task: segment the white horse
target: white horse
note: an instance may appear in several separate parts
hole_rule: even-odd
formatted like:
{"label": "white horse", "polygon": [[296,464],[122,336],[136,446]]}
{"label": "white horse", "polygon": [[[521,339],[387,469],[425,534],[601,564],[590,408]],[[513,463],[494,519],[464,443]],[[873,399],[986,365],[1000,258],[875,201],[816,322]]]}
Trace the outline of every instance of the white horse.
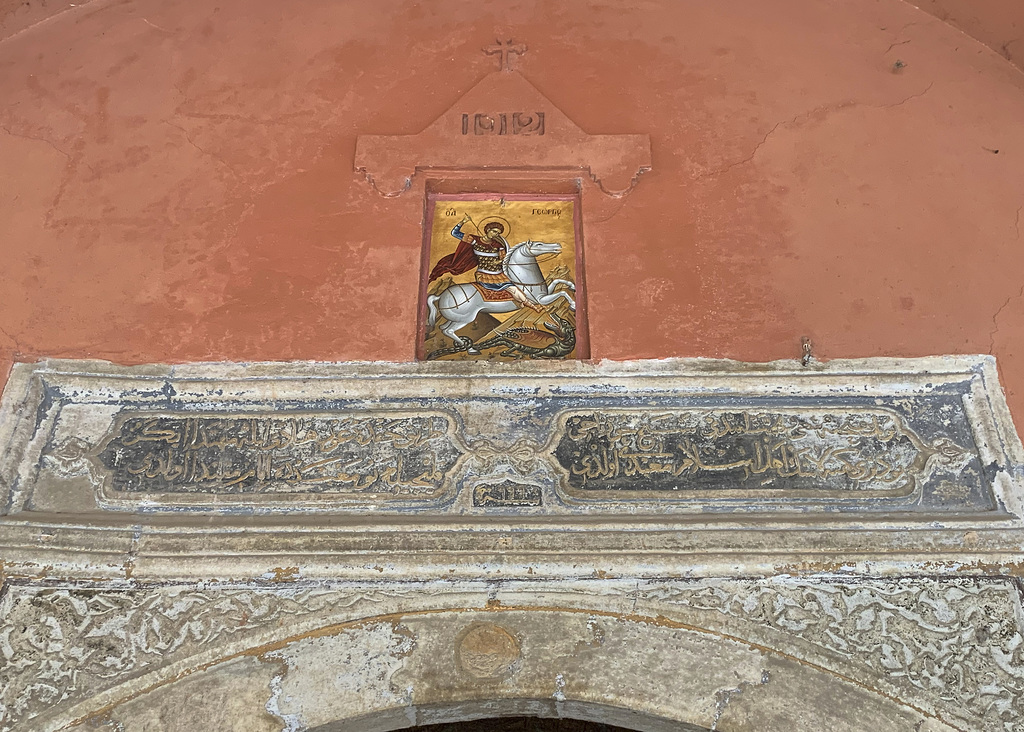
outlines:
{"label": "white horse", "polygon": [[[467,346],[470,352],[474,352],[471,339],[456,335],[456,331],[473,322],[480,312],[497,313],[511,312],[521,307],[514,301],[486,301],[473,283],[451,285],[440,293],[427,298],[428,309],[427,334],[434,328],[438,315],[442,316],[447,322],[441,326],[441,331],[457,345]],[[574,300],[566,290],[553,291],[557,286],[563,285],[575,292],[575,284],[559,278],[547,284],[536,259],[543,254],[557,254],[561,252],[561,244],[532,241],[518,243],[509,251],[503,261],[503,270],[510,281],[520,287],[528,297],[541,305],[547,305],[564,298],[573,312],[577,308]]]}

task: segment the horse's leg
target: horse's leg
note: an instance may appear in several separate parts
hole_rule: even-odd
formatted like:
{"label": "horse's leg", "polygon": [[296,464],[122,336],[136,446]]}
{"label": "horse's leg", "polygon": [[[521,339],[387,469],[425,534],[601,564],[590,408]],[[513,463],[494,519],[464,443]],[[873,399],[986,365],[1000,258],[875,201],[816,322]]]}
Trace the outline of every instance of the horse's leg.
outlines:
{"label": "horse's leg", "polygon": [[438,306],[440,315],[449,321],[440,328],[455,344],[460,344],[466,347],[469,353],[477,355],[480,351],[473,347],[473,343],[470,338],[457,335],[456,331],[473,322],[481,312],[494,313],[511,312],[519,308],[516,303],[509,301],[488,302],[480,295],[475,286],[468,284],[456,284],[444,292]]}
{"label": "horse's leg", "polygon": [[[474,321],[481,312],[492,313],[499,313],[510,312],[518,309],[518,305],[512,301],[485,302],[481,296],[479,300],[475,300],[471,303],[472,309],[467,308],[460,315],[462,321],[457,328],[459,328]],[[476,355],[481,352],[474,347],[472,340],[464,337],[460,337],[462,343],[468,344],[468,353]]]}
{"label": "horse's leg", "polygon": [[441,328],[441,333],[453,340],[451,341],[457,345],[466,345],[469,340],[468,338],[461,338],[455,333],[461,328],[466,325],[465,322],[461,322],[457,320],[448,320]]}
{"label": "horse's leg", "polygon": [[439,305],[439,312],[448,322],[441,327],[442,332],[452,340],[454,344],[465,346],[470,353],[479,353],[473,346],[470,338],[457,335],[456,331],[473,322],[484,305],[483,299],[472,285],[461,284],[452,286],[442,293],[443,299]]}
{"label": "horse's leg", "polygon": [[564,299],[568,304],[571,311],[575,312],[576,308],[576,304],[573,298],[564,290],[561,290],[557,292],[539,296],[538,300],[540,304],[546,306],[560,299]]}
{"label": "horse's leg", "polygon": [[[459,326],[459,328],[472,323],[478,316],[481,310],[485,309],[486,304],[481,297],[477,296],[479,299],[469,302],[461,314],[462,321]],[[467,346],[467,352],[473,355],[477,355],[481,352],[474,346],[473,341],[469,337],[459,336],[460,341]]]}
{"label": "horse's leg", "polygon": [[548,290],[552,291],[559,285],[564,285],[568,288],[575,292],[576,289],[575,284],[571,281],[566,280],[562,279],[553,279],[548,285]]}
{"label": "horse's leg", "polygon": [[439,296],[437,295],[431,295],[427,297],[428,314],[426,334],[428,337],[435,326],[437,319],[438,312],[437,303]]}
{"label": "horse's leg", "polygon": [[[447,321],[440,328],[441,332],[451,340],[457,346],[466,342],[454,333],[469,322],[463,319],[463,309],[465,305],[464,293],[461,285],[455,285],[446,289],[438,296],[437,307],[439,315]],[[463,298],[457,297],[456,290]],[[428,297],[428,307],[430,302]]]}

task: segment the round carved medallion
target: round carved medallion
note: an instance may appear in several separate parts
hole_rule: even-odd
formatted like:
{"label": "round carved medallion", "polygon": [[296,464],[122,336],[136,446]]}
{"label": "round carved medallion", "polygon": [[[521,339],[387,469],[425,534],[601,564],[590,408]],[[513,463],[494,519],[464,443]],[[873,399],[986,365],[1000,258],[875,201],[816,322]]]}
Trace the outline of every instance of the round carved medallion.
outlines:
{"label": "round carved medallion", "polygon": [[519,643],[509,631],[493,623],[474,623],[462,632],[456,642],[456,658],[459,668],[468,674],[480,680],[497,680],[506,678],[512,674],[521,655]]}

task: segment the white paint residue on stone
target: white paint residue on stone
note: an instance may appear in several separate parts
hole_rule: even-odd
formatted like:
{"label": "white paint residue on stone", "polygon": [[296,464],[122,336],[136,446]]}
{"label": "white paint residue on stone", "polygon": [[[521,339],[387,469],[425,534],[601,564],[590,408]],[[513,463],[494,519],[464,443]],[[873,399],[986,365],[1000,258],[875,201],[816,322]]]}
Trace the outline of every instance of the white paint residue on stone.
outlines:
{"label": "white paint residue on stone", "polygon": [[[288,671],[285,670],[275,676],[270,680],[271,695],[265,706],[267,712],[281,720],[285,725],[280,732],[300,732],[306,728],[303,724],[300,716],[282,711],[281,706],[283,687],[282,679]],[[291,701],[290,696],[285,701]]]}
{"label": "white paint residue on stone", "polygon": [[555,681],[555,690],[552,696],[556,701],[561,702],[566,701],[566,695],[564,694],[565,682],[564,678],[562,674],[557,674]]}
{"label": "white paint residue on stone", "polygon": [[406,705],[409,699],[409,690],[396,688],[391,681],[393,675],[403,667],[404,659],[414,647],[415,639],[407,629],[387,623],[379,623],[345,630],[336,635],[300,639],[279,650],[268,653],[266,657],[283,660],[290,669],[279,677],[273,713],[285,720],[300,720],[305,728],[315,727],[339,718],[357,716],[361,708],[367,710]]}

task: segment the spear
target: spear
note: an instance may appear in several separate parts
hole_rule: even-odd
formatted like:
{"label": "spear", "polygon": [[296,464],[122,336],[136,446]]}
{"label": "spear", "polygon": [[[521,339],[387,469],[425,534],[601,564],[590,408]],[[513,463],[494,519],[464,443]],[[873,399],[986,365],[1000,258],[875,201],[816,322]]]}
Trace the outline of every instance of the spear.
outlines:
{"label": "spear", "polygon": [[466,222],[470,223],[476,231],[477,235],[483,236],[483,232],[481,231],[479,227],[469,214],[465,214],[464,218]]}

